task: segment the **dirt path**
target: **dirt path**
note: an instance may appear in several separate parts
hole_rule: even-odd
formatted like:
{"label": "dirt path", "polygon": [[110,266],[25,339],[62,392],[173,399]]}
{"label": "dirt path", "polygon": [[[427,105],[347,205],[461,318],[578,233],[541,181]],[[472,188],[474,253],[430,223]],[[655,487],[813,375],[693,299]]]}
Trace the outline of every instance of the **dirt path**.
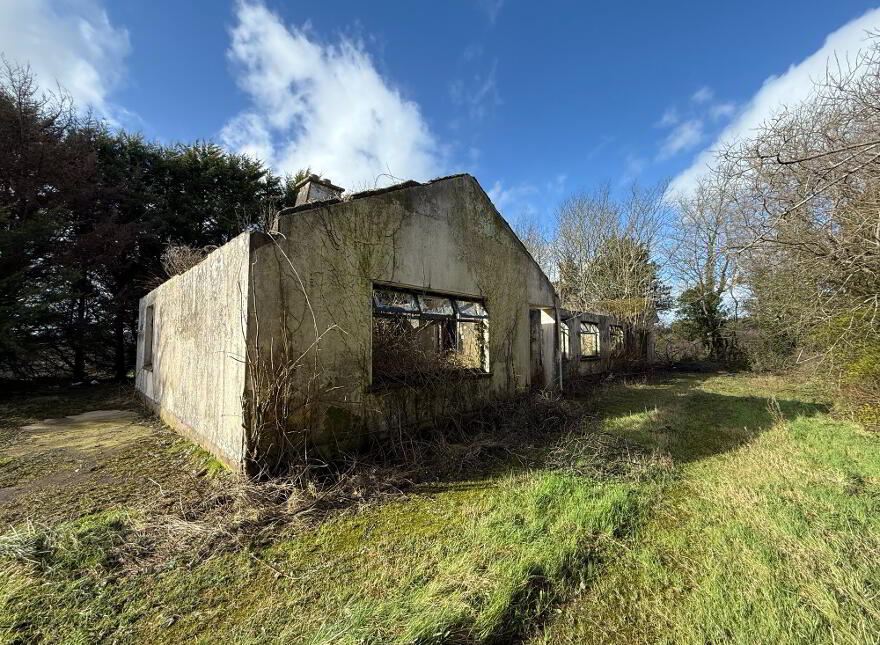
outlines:
{"label": "dirt path", "polygon": [[107,462],[133,444],[151,436],[156,430],[138,423],[138,414],[130,410],[98,410],[56,419],[46,419],[38,423],[23,426],[11,444],[0,451],[0,463],[3,469],[0,481],[4,486],[0,491],[0,504],[6,504],[63,486],[76,486],[98,477],[96,473],[104,468]]}
{"label": "dirt path", "polygon": [[[83,512],[92,512],[128,501],[134,495],[154,490],[164,482],[179,475],[187,455],[182,454],[188,444],[134,407],[105,407],[18,425],[25,418],[10,416],[2,418],[5,442],[0,443],[0,527],[36,517],[40,519],[74,517]],[[44,397],[45,404],[32,411],[31,420],[53,411],[50,406],[54,401],[61,412],[81,410],[86,404],[133,403],[113,397],[90,396],[76,405],[58,397]]]}

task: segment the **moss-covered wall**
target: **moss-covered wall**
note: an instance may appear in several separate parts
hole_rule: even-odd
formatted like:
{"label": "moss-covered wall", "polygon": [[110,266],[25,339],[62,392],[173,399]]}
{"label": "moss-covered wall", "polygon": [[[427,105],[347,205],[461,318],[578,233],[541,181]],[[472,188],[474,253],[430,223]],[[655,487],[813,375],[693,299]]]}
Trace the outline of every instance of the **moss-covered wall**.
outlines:
{"label": "moss-covered wall", "polygon": [[[504,397],[532,386],[558,385],[560,380],[607,371],[611,365],[609,317],[585,314],[570,320],[569,359],[561,369],[556,324],[559,312],[553,287],[472,177],[463,175],[293,210],[279,218],[276,234],[245,233],[209,255],[203,262],[148,294],[141,302],[141,328],[147,306],[155,307],[153,368],[143,365],[143,332],[138,343],[137,386],[151,407],[167,421],[233,467],[250,467],[270,452],[280,460],[289,445],[301,450],[303,439],[329,451],[356,447],[370,433],[385,433],[477,407],[495,397]],[[393,388],[374,387],[372,376],[372,288],[377,283],[484,300],[489,314],[489,373],[434,380],[427,384]],[[601,357],[597,360],[579,360],[577,329],[580,317],[600,324]],[[542,357],[537,369],[530,360],[533,350]],[[530,311],[541,310],[531,330]],[[268,389],[275,402],[264,406]]]}
{"label": "moss-covered wall", "polygon": [[[280,216],[278,233],[254,250],[249,325],[250,343],[264,353],[278,353],[282,344],[302,349],[298,377],[311,388],[310,412],[297,421],[306,425],[319,443],[344,446],[373,431],[383,432],[403,424],[418,423],[444,413],[474,406],[493,396],[507,395],[529,386],[529,306],[554,310],[557,301],[551,285],[471,176],[459,176],[342,202],[318,206]],[[375,282],[485,299],[490,316],[489,337],[490,374],[426,386],[381,390],[371,389],[372,287]]]}

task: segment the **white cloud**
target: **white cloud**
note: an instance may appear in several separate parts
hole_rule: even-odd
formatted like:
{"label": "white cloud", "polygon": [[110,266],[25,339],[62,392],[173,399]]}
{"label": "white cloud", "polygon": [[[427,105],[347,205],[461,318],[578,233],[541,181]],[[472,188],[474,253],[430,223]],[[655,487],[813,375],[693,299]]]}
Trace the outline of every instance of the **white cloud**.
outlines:
{"label": "white cloud", "polygon": [[54,91],[57,82],[73,97],[79,109],[93,108],[97,114],[113,122],[125,111],[110,102],[109,97],[113,89],[119,86],[125,75],[124,59],[130,52],[128,33],[124,28],[114,26],[98,0],[78,0],[74,2],[57,0],[1,0],[0,5],[0,50],[11,63],[29,64],[42,88]]}
{"label": "white cloud", "polygon": [[678,175],[670,185],[670,192],[685,192],[691,190],[713,160],[714,153],[724,142],[746,137],[783,106],[796,104],[809,96],[813,88],[813,81],[823,78],[828,63],[836,54],[841,60],[852,59],[865,44],[866,31],[880,27],[880,9],[873,9],[828,35],[822,47],[799,63],[791,65],[782,75],[769,77],[740,113],[720,134],[711,146],[699,153],[690,167]]}
{"label": "white cloud", "polygon": [[673,105],[665,110],[659,121],[655,125],[658,127],[670,127],[678,123],[680,119],[680,116],[677,110]]}
{"label": "white cloud", "polygon": [[607,146],[615,140],[615,137],[610,135],[605,134],[605,135],[600,136],[599,141],[588,150],[585,155],[585,159],[591,159],[597,155]]}
{"label": "white cloud", "polygon": [[689,119],[676,127],[670,132],[662,143],[658,157],[660,159],[665,159],[691,148],[698,144],[703,139],[703,122],[699,119]]}
{"label": "white cloud", "polygon": [[537,187],[531,184],[524,183],[518,184],[505,188],[501,181],[496,181],[487,192],[491,200],[498,210],[503,213],[507,210],[517,206],[521,208],[528,204],[527,200],[538,193]]}
{"label": "white cloud", "polygon": [[567,179],[567,174],[563,173],[559,173],[554,177],[550,180],[546,182],[546,187],[549,192],[562,193]]}
{"label": "white cloud", "polygon": [[496,78],[497,60],[486,74],[474,74],[472,83],[466,84],[462,79],[456,79],[451,82],[449,88],[450,99],[455,106],[461,108],[466,108],[471,119],[478,120],[483,119],[493,108],[503,104],[497,88]]}
{"label": "white cloud", "polygon": [[732,102],[727,102],[723,103],[718,103],[710,107],[709,113],[712,118],[716,120],[730,117],[736,112],[736,105]]}
{"label": "white cloud", "polygon": [[469,62],[477,59],[481,57],[483,53],[483,46],[478,43],[474,43],[467,46],[463,51],[461,56],[461,60],[465,62]]}
{"label": "white cloud", "polygon": [[493,27],[503,7],[505,0],[478,0],[479,5],[486,14],[490,23]]}
{"label": "white cloud", "polygon": [[510,185],[506,185],[502,180],[495,181],[487,193],[496,208],[515,229],[527,222],[538,222],[542,216],[547,219],[558,201],[564,193],[568,175],[564,173],[559,173],[544,180],[526,181]]}
{"label": "white cloud", "polygon": [[624,171],[619,182],[619,186],[623,186],[637,178],[649,164],[648,160],[640,156],[630,153],[626,155],[626,163]]}
{"label": "white cloud", "polygon": [[708,86],[704,86],[699,89],[692,95],[691,100],[697,103],[705,103],[711,101],[714,97],[714,93],[712,89]]}
{"label": "white cloud", "polygon": [[233,149],[257,156],[281,172],[293,172],[306,166],[347,188],[361,188],[395,181],[380,175],[387,173],[403,179],[426,179],[442,173],[444,153],[424,119],[417,104],[404,98],[376,69],[369,55],[360,43],[344,38],[337,44],[322,44],[306,31],[295,26],[285,26],[279,17],[256,2],[241,2],[236,9],[237,24],[232,30],[228,55],[233,64],[238,84],[251,98],[250,108],[229,121],[220,133],[224,144]]}
{"label": "white cloud", "polygon": [[[270,128],[261,115],[247,112],[232,118],[224,127],[221,136],[226,146],[249,156],[269,163],[273,160],[275,152]],[[314,172],[323,172],[323,171],[313,167]],[[298,168],[289,170],[294,173]]]}

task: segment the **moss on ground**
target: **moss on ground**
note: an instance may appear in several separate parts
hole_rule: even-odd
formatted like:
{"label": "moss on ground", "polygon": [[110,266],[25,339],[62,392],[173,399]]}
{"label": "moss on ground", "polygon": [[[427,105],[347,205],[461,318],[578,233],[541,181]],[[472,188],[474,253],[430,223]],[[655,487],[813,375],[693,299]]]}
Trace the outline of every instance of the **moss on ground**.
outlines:
{"label": "moss on ground", "polygon": [[[57,523],[108,510],[140,504],[155,494],[158,489],[183,488],[194,473],[208,474],[218,472],[215,460],[144,413],[138,404],[130,386],[98,385],[73,388],[45,387],[33,392],[13,392],[0,397],[0,431],[9,439],[0,446],[0,527],[12,526],[27,520],[43,523]],[[31,433],[20,428],[49,419],[61,419],[98,409],[133,410],[133,419],[121,419],[118,424],[135,424],[137,432],[117,428],[115,422],[97,421],[91,426],[79,421],[66,433],[58,433],[59,441],[53,441],[51,432],[40,431],[39,441],[34,441]],[[91,439],[84,442],[75,436],[80,429]],[[68,435],[72,438],[67,444],[60,438]]]}
{"label": "moss on ground", "polygon": [[[739,375],[701,375],[614,386],[598,392],[581,432],[530,447],[536,461],[526,468],[516,459],[479,477],[422,484],[389,502],[336,516],[312,527],[279,526],[270,540],[230,549],[191,563],[185,559],[157,560],[147,569],[130,568],[124,557],[147,510],[112,501],[94,513],[26,532],[22,523],[3,537],[0,563],[0,642],[121,642],[474,643],[503,642],[560,643],[876,642],[880,627],[876,598],[880,577],[875,554],[880,551],[880,450],[876,436],[828,416],[826,403],[782,379]],[[197,468],[199,452],[176,445],[163,451]],[[151,462],[134,456],[124,465],[130,477]]]}

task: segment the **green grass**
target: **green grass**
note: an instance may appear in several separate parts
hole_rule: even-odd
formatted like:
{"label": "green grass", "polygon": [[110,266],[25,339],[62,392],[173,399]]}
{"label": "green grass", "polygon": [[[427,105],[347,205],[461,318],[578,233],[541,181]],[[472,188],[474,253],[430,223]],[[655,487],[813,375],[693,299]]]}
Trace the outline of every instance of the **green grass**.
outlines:
{"label": "green grass", "polygon": [[226,465],[202,447],[187,441],[181,441],[172,446],[168,451],[169,455],[180,458],[184,458],[190,464],[195,472],[210,478],[215,478],[231,471]]}
{"label": "green grass", "polygon": [[536,447],[545,457],[526,469],[515,460],[489,477],[424,485],[393,501],[336,517],[310,529],[282,525],[267,543],[232,549],[192,564],[186,557],[160,561],[147,568],[128,568],[121,546],[136,540],[144,511],[120,508],[45,527],[18,526],[0,541],[0,642],[160,642],[313,643],[873,643],[880,633],[880,444],[876,436],[827,416],[827,404],[808,390],[777,378],[699,375],[606,389],[589,402],[599,416],[586,420],[583,432]]}
{"label": "green grass", "polygon": [[[157,490],[177,489],[195,472],[214,477],[220,464],[206,453],[146,415],[136,400],[131,387],[117,384],[92,386],[68,387],[41,385],[32,390],[8,390],[0,394],[0,534],[10,527],[32,519],[37,524],[56,524],[91,514],[139,505],[155,496]],[[68,445],[64,440],[29,442],[27,431],[22,431],[21,426],[52,418],[56,419],[100,409],[128,409],[138,411],[135,422],[141,429],[137,440],[124,433],[107,430],[97,451],[91,455],[89,443]]]}
{"label": "green grass", "polygon": [[[850,423],[832,420],[823,413],[827,409],[775,379],[713,377],[699,384],[698,389],[677,400],[668,398],[657,414],[652,411],[614,420],[616,431],[644,440],[662,424],[672,426],[669,449],[680,464],[676,480],[665,490],[651,518],[621,544],[614,566],[608,567],[592,588],[564,605],[557,618],[534,643],[880,643],[880,440]],[[753,393],[787,398],[779,402],[786,422],[775,424],[763,398],[750,403],[743,396]],[[719,395],[728,399],[710,407],[705,404]]]}
{"label": "green grass", "polygon": [[[94,596],[94,582],[111,578],[113,567],[98,561],[91,549],[101,543],[111,552],[114,544],[124,542],[125,525],[113,525],[119,531],[115,539],[73,541],[83,550],[66,556],[50,577],[39,567],[18,563],[7,584],[17,589],[8,606],[18,633],[36,639],[66,633],[74,642],[118,636],[173,642],[192,637],[208,642],[219,634],[236,642],[413,642],[479,641],[512,636],[559,602],[559,592],[588,578],[598,569],[601,552],[634,515],[636,499],[630,486],[618,482],[586,486],[576,477],[550,472],[509,475],[493,482],[461,483],[455,489],[390,503],[373,510],[323,525],[318,530],[279,542],[258,553],[240,552],[209,560],[191,569],[175,568],[155,576],[115,580]],[[123,605],[120,599],[129,599],[117,625],[94,619]],[[60,534],[84,534],[81,526],[60,529]],[[88,517],[80,520],[90,527],[104,520]],[[156,613],[166,617],[155,623]]]}

